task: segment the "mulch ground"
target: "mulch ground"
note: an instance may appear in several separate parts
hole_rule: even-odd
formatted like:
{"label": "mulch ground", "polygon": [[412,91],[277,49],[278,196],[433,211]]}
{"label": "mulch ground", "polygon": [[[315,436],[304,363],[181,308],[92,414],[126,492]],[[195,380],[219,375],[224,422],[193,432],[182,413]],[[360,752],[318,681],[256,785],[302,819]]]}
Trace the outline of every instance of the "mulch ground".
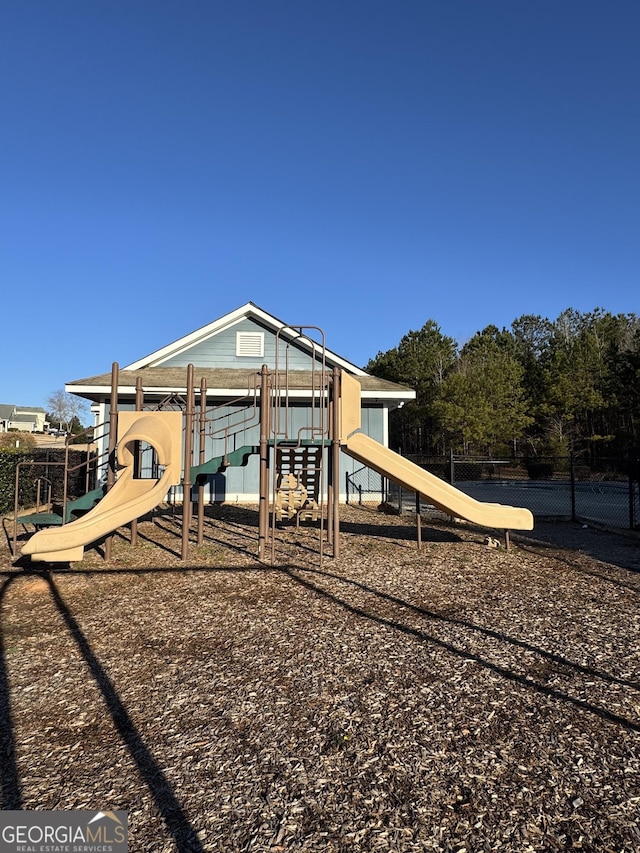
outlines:
{"label": "mulch ground", "polygon": [[530,534],[512,534],[509,550],[486,545],[486,531],[444,520],[428,521],[419,552],[411,520],[353,508],[342,508],[340,557],[334,561],[328,544],[320,561],[318,528],[291,526],[275,532],[272,564],[257,561],[257,513],[251,508],[211,507],[202,546],[192,544],[188,561],[181,561],[181,519],[168,508],[139,524],[139,545],[132,549],[126,528],[116,534],[108,563],[101,546],[87,550],[84,562],[69,566],[15,565],[9,550],[10,523],[0,557],[0,768],[3,809],[128,810],[130,851],[457,851],[538,851],[577,850],[612,853],[640,852],[640,548],[637,541],[579,526],[541,524]]}

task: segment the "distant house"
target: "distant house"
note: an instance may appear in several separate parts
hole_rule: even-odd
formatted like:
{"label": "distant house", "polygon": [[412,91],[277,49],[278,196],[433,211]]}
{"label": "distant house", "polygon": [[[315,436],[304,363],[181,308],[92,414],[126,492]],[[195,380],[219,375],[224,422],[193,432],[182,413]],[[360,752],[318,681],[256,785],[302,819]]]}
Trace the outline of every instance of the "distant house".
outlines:
{"label": "distant house", "polygon": [[0,432],[7,432],[11,430],[17,430],[23,432],[35,432],[40,433],[44,432],[48,425],[46,421],[46,413],[43,408],[33,407],[24,407],[11,404],[0,404]]}
{"label": "distant house", "polygon": [[[153,408],[184,403],[187,387],[187,366],[193,365],[196,390],[206,383],[206,403],[208,412],[215,407],[215,424],[208,426],[204,455],[208,458],[240,446],[256,446],[259,442],[259,427],[256,416],[251,413],[251,389],[263,364],[278,374],[286,370],[290,378],[287,411],[287,428],[291,433],[304,435],[313,419],[317,400],[311,388],[320,369],[331,372],[334,366],[356,377],[362,387],[362,430],[382,444],[388,445],[388,415],[391,410],[415,398],[414,390],[373,376],[325,347],[317,330],[292,328],[251,302],[139,360],[120,368],[117,394],[119,410],[135,410],[136,384],[140,379],[144,394],[144,408]],[[255,456],[242,466],[232,467],[212,477],[209,485],[211,500],[255,502],[258,495],[259,459]],[[110,372],[66,383],[65,390],[91,401],[96,425],[108,423],[109,417],[112,372]],[[340,493],[345,491],[345,475],[362,466],[342,453]],[[235,445],[223,450],[225,423]],[[375,482],[380,484],[380,477],[371,473]]]}
{"label": "distant house", "polygon": [[8,404],[0,404],[0,432],[4,433],[9,430],[9,426],[15,413],[15,406]]}

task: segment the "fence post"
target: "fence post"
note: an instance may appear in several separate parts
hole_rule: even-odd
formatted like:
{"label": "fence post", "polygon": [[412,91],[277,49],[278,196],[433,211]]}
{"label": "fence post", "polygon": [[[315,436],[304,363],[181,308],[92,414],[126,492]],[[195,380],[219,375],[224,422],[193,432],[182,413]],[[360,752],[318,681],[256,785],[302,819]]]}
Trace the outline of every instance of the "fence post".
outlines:
{"label": "fence post", "polygon": [[576,496],[575,481],[574,458],[573,451],[570,454],[570,485],[571,507],[571,518],[572,522],[576,522]]}
{"label": "fence post", "polygon": [[455,481],[454,464],[454,456],[453,449],[450,449],[449,454],[449,481],[450,485],[454,485]]}

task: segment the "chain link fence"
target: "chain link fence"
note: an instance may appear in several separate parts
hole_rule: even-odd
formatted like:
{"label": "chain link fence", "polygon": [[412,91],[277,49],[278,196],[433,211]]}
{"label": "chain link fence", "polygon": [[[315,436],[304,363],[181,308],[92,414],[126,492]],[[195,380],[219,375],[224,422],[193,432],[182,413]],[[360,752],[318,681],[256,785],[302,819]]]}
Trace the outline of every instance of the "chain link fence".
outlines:
{"label": "chain link fence", "polygon": [[[629,458],[617,461],[601,459],[584,460],[571,457],[521,457],[514,459],[491,459],[450,455],[446,457],[409,455],[405,457],[433,475],[442,479],[479,501],[529,508],[536,519],[563,519],[597,524],[612,528],[640,530],[640,465],[636,454],[631,454]],[[347,503],[366,502],[374,495],[381,497],[382,503],[397,511],[416,511],[416,496],[392,481],[364,467],[347,476]],[[423,513],[437,512],[422,498],[419,504]]]}

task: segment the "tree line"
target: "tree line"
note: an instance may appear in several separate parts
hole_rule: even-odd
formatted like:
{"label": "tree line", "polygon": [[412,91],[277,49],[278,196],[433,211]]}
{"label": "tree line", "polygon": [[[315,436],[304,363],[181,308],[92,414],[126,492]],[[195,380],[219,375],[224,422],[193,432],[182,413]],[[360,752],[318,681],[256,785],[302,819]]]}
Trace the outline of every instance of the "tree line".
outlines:
{"label": "tree line", "polygon": [[537,315],[524,315],[513,321],[509,329],[489,325],[461,346],[441,331],[436,321],[429,319],[419,331],[409,331],[393,349],[379,353],[364,367],[370,374],[414,388],[416,399],[390,414],[390,446],[407,454],[441,455],[449,452],[496,457],[504,455],[567,456],[571,453],[588,458],[621,458],[635,452],[640,442],[640,318],[633,313],[614,315],[599,308],[585,314],[568,308],[553,321]]}

